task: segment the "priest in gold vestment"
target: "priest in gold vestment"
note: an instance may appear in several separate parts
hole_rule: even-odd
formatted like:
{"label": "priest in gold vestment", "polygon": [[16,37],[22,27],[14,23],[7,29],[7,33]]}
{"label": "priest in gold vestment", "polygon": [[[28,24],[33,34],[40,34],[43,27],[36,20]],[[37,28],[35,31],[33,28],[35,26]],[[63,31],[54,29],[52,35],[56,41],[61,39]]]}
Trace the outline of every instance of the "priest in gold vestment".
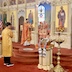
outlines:
{"label": "priest in gold vestment", "polygon": [[29,19],[26,19],[26,23],[24,23],[23,28],[22,34],[21,43],[22,44],[25,46],[26,46],[30,45],[31,37],[31,25],[28,20]]}

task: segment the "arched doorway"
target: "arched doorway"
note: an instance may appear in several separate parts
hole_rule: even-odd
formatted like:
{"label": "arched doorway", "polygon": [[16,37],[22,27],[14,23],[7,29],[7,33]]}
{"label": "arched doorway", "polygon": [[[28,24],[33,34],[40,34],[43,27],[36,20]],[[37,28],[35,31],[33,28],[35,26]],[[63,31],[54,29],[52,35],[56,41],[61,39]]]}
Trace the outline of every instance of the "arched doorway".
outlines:
{"label": "arched doorway", "polygon": [[21,38],[22,32],[24,21],[24,17],[22,15],[19,19],[19,31],[18,35],[19,33],[18,38],[18,42],[21,42]]}

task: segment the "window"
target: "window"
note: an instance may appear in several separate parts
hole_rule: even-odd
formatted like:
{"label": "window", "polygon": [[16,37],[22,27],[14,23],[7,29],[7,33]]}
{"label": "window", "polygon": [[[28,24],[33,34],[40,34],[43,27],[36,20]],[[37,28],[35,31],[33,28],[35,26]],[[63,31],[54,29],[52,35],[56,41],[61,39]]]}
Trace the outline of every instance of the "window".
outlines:
{"label": "window", "polygon": [[43,6],[39,6],[38,9],[38,18],[39,22],[44,22],[45,20],[45,7]]}

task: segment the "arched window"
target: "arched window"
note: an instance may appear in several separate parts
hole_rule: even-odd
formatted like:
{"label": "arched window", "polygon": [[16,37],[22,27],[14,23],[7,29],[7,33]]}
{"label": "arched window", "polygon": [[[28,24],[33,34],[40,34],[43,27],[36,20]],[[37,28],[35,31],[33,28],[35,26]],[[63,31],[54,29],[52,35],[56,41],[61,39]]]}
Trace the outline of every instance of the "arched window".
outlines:
{"label": "arched window", "polygon": [[38,7],[38,21],[40,22],[44,22],[45,20],[45,7],[41,5],[41,6]]}

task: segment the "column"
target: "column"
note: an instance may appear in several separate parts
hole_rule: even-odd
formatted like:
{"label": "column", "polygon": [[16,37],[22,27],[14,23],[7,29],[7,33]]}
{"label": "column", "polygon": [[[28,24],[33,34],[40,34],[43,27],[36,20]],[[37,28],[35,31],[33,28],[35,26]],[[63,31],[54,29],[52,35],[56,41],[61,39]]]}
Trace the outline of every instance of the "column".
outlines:
{"label": "column", "polygon": [[24,21],[26,21],[27,13],[27,5],[26,0],[24,0],[25,2],[25,12]]}
{"label": "column", "polygon": [[8,22],[12,21],[10,19],[10,12],[9,7],[8,5],[7,14],[7,22]]}
{"label": "column", "polygon": [[17,42],[18,42],[18,0],[16,0],[16,4],[17,6],[15,12],[16,10],[16,14],[15,19],[16,20],[15,25],[14,36],[14,41]]}
{"label": "column", "polygon": [[71,4],[69,2],[68,7],[68,24],[67,26],[68,28],[67,27],[68,35],[72,34],[71,33]]}
{"label": "column", "polygon": [[18,42],[18,9],[16,9],[16,27],[15,25],[16,29],[15,27],[15,33],[14,31],[15,34],[14,38],[15,36],[15,42]]}
{"label": "column", "polygon": [[16,0],[16,5],[18,5],[18,0]]}
{"label": "column", "polygon": [[[35,5],[35,45],[38,44],[38,7],[39,6]],[[37,5],[37,0],[36,3]]]}
{"label": "column", "polygon": [[72,29],[71,25],[72,27],[71,22],[71,3],[69,3],[68,6],[68,20],[67,31],[68,33],[67,34],[69,43],[69,47],[71,50],[71,29]]}
{"label": "column", "polygon": [[[72,23],[71,25],[71,50],[72,48]],[[72,3],[71,5],[71,24],[72,22]]]}
{"label": "column", "polygon": [[56,17],[55,12],[56,14],[55,10],[55,7],[52,3],[51,6],[51,35],[54,35],[55,31],[55,15]]}

